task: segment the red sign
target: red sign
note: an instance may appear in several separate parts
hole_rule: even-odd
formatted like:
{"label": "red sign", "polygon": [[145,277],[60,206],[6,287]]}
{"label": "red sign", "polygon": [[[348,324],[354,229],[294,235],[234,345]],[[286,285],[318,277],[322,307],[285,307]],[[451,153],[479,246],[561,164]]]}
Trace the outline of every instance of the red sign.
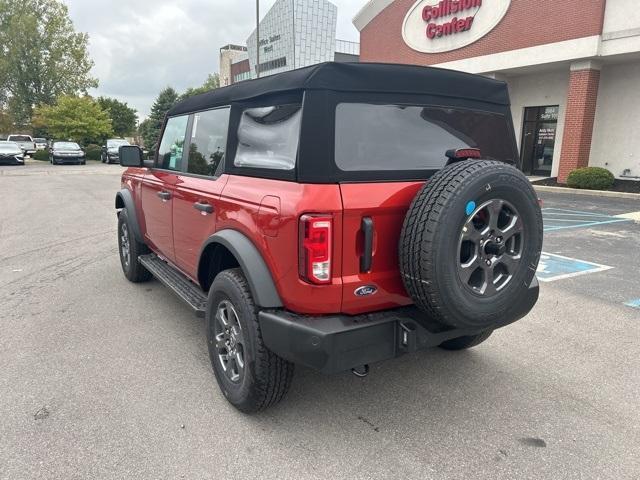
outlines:
{"label": "red sign", "polygon": [[462,14],[466,11],[482,6],[482,0],[444,0],[439,2],[437,6],[425,6],[422,12],[422,17],[424,21],[428,23],[426,30],[426,34],[429,39],[433,39],[470,30],[473,24],[474,16],[468,16],[465,18],[459,18],[456,16],[451,20],[447,22],[438,24],[434,20],[440,18],[449,17],[455,14]]}

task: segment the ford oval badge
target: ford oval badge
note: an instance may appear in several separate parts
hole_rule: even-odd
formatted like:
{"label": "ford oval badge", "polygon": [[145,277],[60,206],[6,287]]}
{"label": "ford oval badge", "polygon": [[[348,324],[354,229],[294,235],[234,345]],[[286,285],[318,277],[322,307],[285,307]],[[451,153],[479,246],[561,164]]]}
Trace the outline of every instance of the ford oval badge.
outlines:
{"label": "ford oval badge", "polygon": [[372,295],[376,293],[378,289],[374,286],[372,285],[367,285],[357,288],[354,292],[354,294],[359,297],[368,296]]}

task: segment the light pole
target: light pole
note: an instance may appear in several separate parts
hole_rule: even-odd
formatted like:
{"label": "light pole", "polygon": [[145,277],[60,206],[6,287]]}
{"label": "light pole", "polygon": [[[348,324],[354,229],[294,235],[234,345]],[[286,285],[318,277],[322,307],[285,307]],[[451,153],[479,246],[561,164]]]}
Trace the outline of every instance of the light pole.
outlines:
{"label": "light pole", "polygon": [[257,46],[256,55],[256,73],[258,79],[260,76],[260,25],[259,0],[256,0],[256,48]]}

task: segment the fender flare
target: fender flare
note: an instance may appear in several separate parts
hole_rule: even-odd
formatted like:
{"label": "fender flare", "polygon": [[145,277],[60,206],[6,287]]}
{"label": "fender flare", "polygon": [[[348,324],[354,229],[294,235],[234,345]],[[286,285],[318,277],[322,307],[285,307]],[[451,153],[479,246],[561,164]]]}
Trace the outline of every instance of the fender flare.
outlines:
{"label": "fender flare", "polygon": [[283,304],[275,286],[273,278],[262,256],[251,240],[243,234],[235,230],[227,229],[220,231],[209,237],[202,247],[200,253],[200,259],[208,246],[212,244],[218,244],[223,246],[229,250],[234,256],[238,262],[248,282],[252,295],[257,306],[264,308],[282,308]]}
{"label": "fender flare", "polygon": [[145,243],[138,223],[135,205],[131,192],[127,189],[122,189],[116,194],[115,201],[115,208],[118,210],[125,209],[135,237],[138,242]]}

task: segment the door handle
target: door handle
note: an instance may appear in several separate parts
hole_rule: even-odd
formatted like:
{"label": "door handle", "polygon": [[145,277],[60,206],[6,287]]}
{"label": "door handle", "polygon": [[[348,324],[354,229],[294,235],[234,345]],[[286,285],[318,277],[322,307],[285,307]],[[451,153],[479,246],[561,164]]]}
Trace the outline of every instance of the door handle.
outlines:
{"label": "door handle", "polygon": [[209,214],[213,213],[214,209],[215,208],[211,205],[207,203],[203,202],[197,202],[193,204],[193,205],[196,210],[198,210],[204,214]]}
{"label": "door handle", "polygon": [[360,273],[366,273],[370,272],[372,267],[374,224],[372,218],[368,217],[363,217],[361,221],[361,230],[363,233],[363,252],[360,258]]}
{"label": "door handle", "polygon": [[165,202],[171,199],[171,193],[167,191],[159,191],[158,193],[157,191],[157,196],[164,202]]}

